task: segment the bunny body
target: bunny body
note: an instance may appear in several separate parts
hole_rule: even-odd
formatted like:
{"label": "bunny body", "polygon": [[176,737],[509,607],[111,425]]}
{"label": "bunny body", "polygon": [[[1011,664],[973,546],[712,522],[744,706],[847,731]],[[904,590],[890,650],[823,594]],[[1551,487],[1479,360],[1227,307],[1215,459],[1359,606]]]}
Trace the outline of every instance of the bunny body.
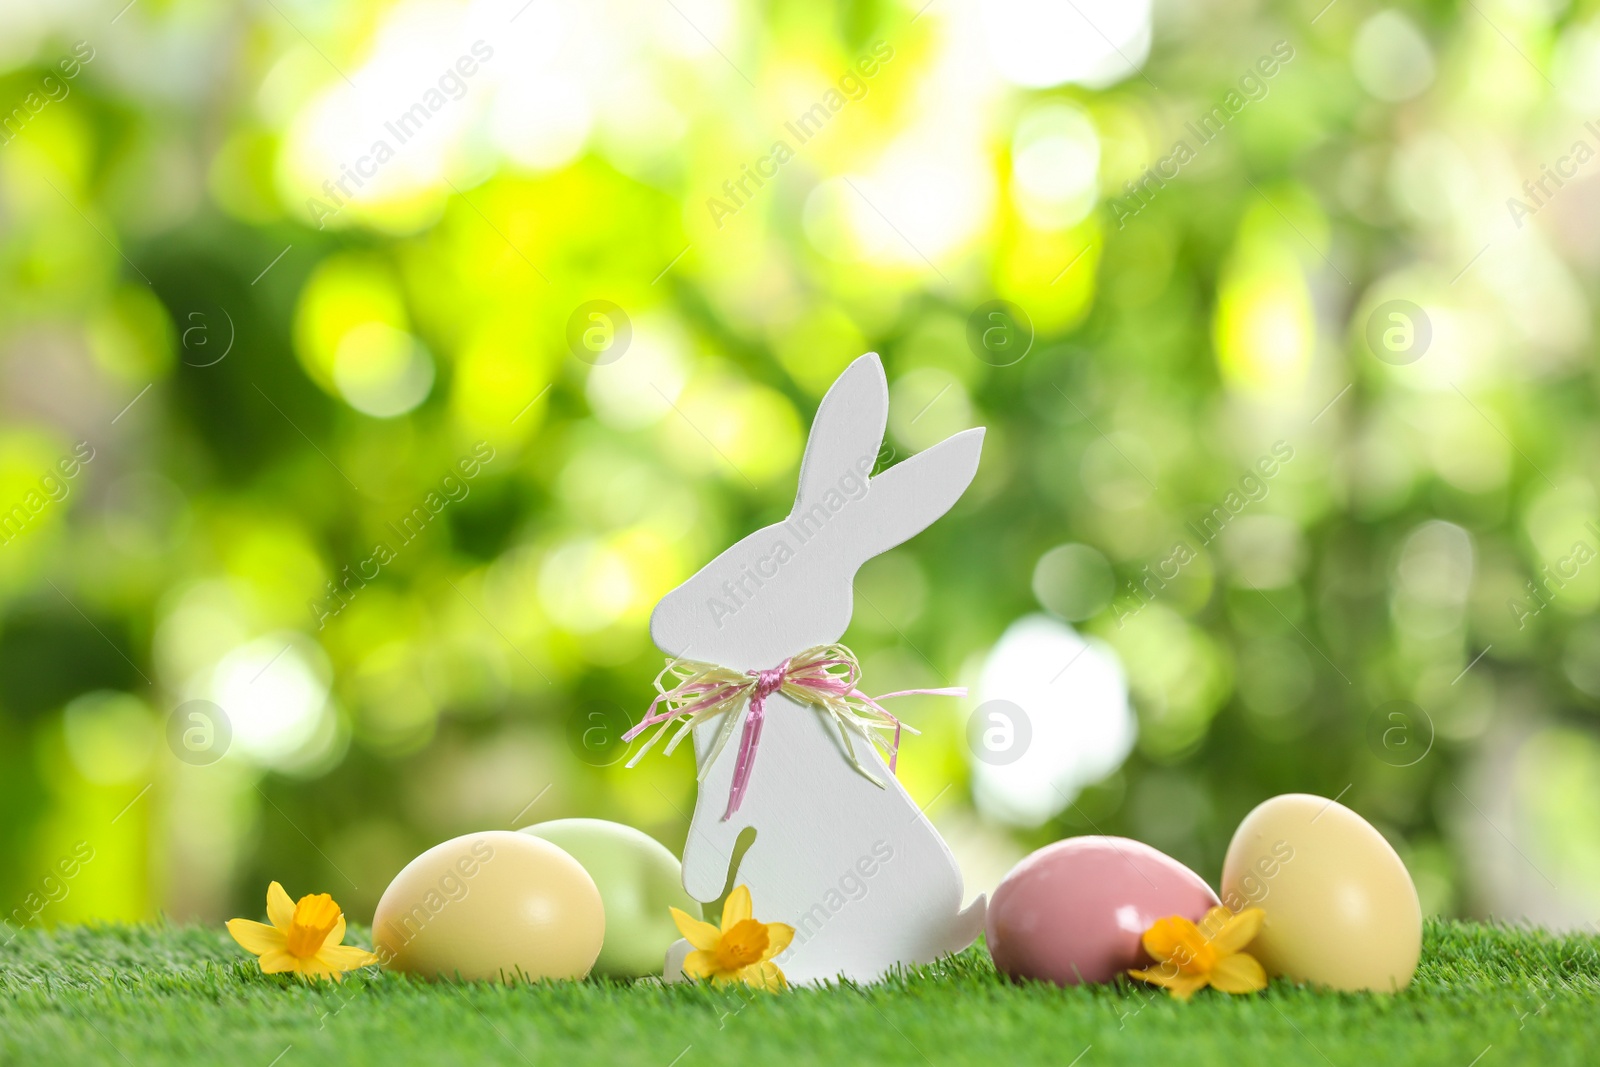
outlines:
{"label": "bunny body", "polygon": [[[768,698],[765,723],[749,786],[739,809],[724,820],[738,745],[730,742],[705,770],[722,716],[695,727],[693,741],[703,778],[684,852],[683,882],[691,896],[709,902],[721,895],[731,876],[750,887],[759,919],[793,924],[796,938],[778,961],[792,983],[841,978],[872,981],[897,964],[927,962],[970,945],[985,924],[984,898],[961,911],[962,880],[952,854],[868,741],[854,733],[842,733],[815,708],[778,693]],[[851,619],[853,578],[862,563],[922,530],[955,503],[976,472],[983,430],[966,430],[869,480],[887,422],[887,387],[877,355],[869,354],[851,363],[822,401],[807,446],[795,508],[785,521],[747,536],[663,599],[652,614],[651,637],[666,654],[751,671],[774,668],[800,651],[840,640]],[[756,839],[731,873],[735,843],[745,827],[755,827]],[[668,956],[667,977],[676,978],[688,945],[681,941]],[[845,744],[881,784],[875,784],[852,766]],[[746,715],[743,705],[725,714]]]}

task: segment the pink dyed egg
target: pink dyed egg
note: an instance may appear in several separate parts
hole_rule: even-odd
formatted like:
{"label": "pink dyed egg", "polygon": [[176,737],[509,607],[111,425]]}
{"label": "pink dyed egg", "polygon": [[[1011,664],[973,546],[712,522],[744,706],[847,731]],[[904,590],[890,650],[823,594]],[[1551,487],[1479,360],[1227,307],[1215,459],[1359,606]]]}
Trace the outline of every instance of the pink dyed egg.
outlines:
{"label": "pink dyed egg", "polygon": [[1196,921],[1219,902],[1215,893],[1190,869],[1148,845],[1121,837],[1085,836],[1053,843],[1031,854],[1010,871],[993,894],[987,910],[987,944],[998,971],[1013,978],[1043,979],[1062,985],[1108,981],[1121,972],[1153,963],[1141,946],[1141,934],[1160,918],[1177,914]]}

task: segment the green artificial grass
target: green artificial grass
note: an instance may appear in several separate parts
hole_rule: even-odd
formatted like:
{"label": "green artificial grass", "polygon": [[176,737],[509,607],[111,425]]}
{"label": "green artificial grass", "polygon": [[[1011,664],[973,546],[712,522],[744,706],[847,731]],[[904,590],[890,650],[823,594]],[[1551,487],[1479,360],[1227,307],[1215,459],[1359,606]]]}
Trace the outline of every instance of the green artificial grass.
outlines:
{"label": "green artificial grass", "polygon": [[[218,927],[111,926],[23,932],[0,951],[0,1064],[152,1065],[225,1063],[237,1067],[293,1067],[316,1063],[404,1067],[415,1064],[696,1067],[706,1064],[1044,1064],[1085,1067],[1111,1063],[1165,1065],[1413,1065],[1594,1064],[1600,1052],[1600,939],[1493,925],[1429,921],[1418,978],[1397,996],[1336,994],[1276,981],[1265,994],[1235,998],[1204,990],[1185,1006],[1143,985],[1061,988],[1001,981],[982,946],[876,986],[811,989],[775,995],[593,980],[542,984],[429,983],[371,970],[350,976],[341,987],[264,974]],[[353,931],[348,943],[365,943],[365,931]]]}

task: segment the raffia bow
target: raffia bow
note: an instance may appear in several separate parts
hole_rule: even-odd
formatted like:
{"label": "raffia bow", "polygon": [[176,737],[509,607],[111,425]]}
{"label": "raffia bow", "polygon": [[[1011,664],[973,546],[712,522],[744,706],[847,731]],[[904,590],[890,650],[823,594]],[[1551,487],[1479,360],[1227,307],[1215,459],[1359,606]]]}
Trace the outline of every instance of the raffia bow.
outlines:
{"label": "raffia bow", "polygon": [[[669,755],[696,726],[724,712],[736,712],[739,704],[749,701],[724,820],[737,811],[747,790],[765,718],[765,701],[778,692],[829,715],[840,733],[848,758],[857,771],[881,788],[886,785],[861,764],[845,732],[857,733],[885,754],[891,774],[895,771],[902,729],[917,734],[877,702],[905,695],[967,695],[964,687],[904,690],[871,698],[856,687],[861,675],[859,662],[848,646],[833,644],[806,649],[772,669],[742,672],[714,664],[680,659],[670,661],[654,680],[657,693],[643,720],[622,736],[629,742],[654,725],[660,727],[626,765],[631,768],[669,731],[673,733],[664,750]],[[732,735],[740,716],[728,713],[707,758],[701,764],[697,777],[702,783]],[[678,681],[669,689],[663,681],[670,676]],[[883,736],[892,731],[892,741]]]}

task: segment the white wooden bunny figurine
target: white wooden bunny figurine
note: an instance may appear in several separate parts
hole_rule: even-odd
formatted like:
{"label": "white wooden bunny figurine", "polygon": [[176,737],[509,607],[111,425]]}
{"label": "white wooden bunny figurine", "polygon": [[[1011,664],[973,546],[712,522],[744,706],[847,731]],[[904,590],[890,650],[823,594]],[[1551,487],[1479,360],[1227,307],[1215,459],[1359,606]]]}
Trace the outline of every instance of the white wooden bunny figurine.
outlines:
{"label": "white wooden bunny figurine", "polygon": [[[771,694],[757,728],[760,743],[737,798],[731,801],[739,744],[715,745],[727,715],[748,716],[747,700],[693,728],[693,741],[702,777],[683,861],[683,884],[692,897],[707,903],[724,893],[739,832],[754,826],[756,838],[738,865],[735,882],[750,886],[757,919],[794,925],[795,939],[777,961],[793,984],[833,979],[874,980],[897,964],[923,963],[967,947],[984,927],[984,897],[962,910],[963,884],[954,856],[867,739],[839,728],[820,708],[779,691]],[[868,480],[885,432],[888,399],[885,375],[876,353],[856,359],[835,382],[819,406],[801,467],[797,499],[788,519],[745,537],[660,601],[650,619],[653,641],[668,655],[746,672],[772,671],[799,652],[839,641],[852,618],[853,578],[863,562],[913,537],[952,507],[976,474],[984,430],[966,430]],[[689,946],[680,940],[668,954],[666,977],[678,980]],[[847,743],[869,779],[845,753]]]}

